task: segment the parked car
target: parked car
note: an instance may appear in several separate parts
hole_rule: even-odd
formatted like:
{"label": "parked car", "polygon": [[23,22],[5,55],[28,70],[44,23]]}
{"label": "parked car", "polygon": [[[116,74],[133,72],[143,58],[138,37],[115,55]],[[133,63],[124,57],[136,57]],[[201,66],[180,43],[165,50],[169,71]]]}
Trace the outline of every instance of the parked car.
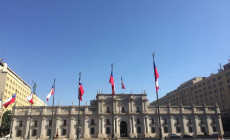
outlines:
{"label": "parked car", "polygon": [[170,137],[171,138],[179,138],[181,137],[175,134],[171,134]]}
{"label": "parked car", "polygon": [[187,134],[185,134],[184,133],[183,138],[192,138],[192,136]]}

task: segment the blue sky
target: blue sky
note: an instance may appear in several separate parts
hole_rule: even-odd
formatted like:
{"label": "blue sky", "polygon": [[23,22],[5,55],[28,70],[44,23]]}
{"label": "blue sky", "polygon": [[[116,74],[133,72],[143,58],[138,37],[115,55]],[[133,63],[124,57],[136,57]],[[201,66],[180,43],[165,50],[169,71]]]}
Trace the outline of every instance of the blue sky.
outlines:
{"label": "blue sky", "polygon": [[[96,97],[97,90],[103,90],[104,93],[111,93],[111,86],[109,83],[109,78],[111,69],[110,65],[114,62],[114,73],[116,92],[121,93],[120,78],[122,76],[126,89],[122,92],[129,93],[140,93],[145,89],[149,100],[152,101],[156,99],[152,61],[152,53],[156,52],[155,60],[160,75],[159,82],[160,87],[159,94],[160,97],[175,89],[182,83],[196,76],[208,76],[212,73],[216,73],[219,67],[219,63],[226,64],[230,55],[230,0],[224,0],[220,1],[214,0],[204,0],[200,1],[188,0],[120,0],[113,1],[105,0],[70,0],[66,1],[60,0],[29,0],[11,1],[0,0],[0,56],[2,56],[5,47],[5,60],[10,68],[12,69],[30,85],[32,86],[32,80],[37,81],[37,93],[39,97],[45,101],[48,93],[53,83],[53,79],[56,78],[56,91],[55,100],[62,105],[71,105],[73,100],[75,105],[77,102],[78,73],[82,71],[82,83],[85,91],[82,104],[88,102]],[[47,105],[52,105],[50,100]]]}

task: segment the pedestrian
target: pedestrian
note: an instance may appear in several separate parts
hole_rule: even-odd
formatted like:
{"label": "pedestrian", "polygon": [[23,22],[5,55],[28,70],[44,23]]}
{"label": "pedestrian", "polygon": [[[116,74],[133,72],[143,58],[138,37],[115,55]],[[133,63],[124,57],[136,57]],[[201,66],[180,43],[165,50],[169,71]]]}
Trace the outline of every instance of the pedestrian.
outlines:
{"label": "pedestrian", "polygon": [[218,136],[217,140],[220,140],[220,136]]}
{"label": "pedestrian", "polygon": [[222,135],[220,140],[224,140],[223,136]]}

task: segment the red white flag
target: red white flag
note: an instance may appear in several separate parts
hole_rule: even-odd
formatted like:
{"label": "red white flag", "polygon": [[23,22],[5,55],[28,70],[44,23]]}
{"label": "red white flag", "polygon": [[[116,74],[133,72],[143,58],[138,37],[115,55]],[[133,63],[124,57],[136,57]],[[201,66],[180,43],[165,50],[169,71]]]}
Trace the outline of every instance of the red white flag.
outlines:
{"label": "red white flag", "polygon": [[122,89],[126,89],[125,88],[122,77],[121,78],[121,83]]}
{"label": "red white flag", "polygon": [[109,83],[111,83],[112,89],[112,94],[115,95],[115,88],[113,76],[113,72],[111,72],[111,74],[110,78]]}
{"label": "red white flag", "polygon": [[84,93],[84,91],[81,81],[80,76],[79,78],[79,84],[78,95],[78,99],[82,101],[82,97]]}
{"label": "red white flag", "polygon": [[33,101],[33,93],[31,92],[27,98],[25,99],[32,104],[34,104]]}
{"label": "red white flag", "polygon": [[158,81],[159,75],[156,67],[155,62],[153,62],[154,64],[154,73],[155,79],[156,91],[158,91],[159,87]]}
{"label": "red white flag", "polygon": [[52,94],[53,96],[54,92],[54,84],[51,89],[49,94],[47,96],[47,101],[48,101]]}
{"label": "red white flag", "polygon": [[3,106],[6,108],[11,104],[15,102],[16,96],[16,92],[15,94],[3,103]]}

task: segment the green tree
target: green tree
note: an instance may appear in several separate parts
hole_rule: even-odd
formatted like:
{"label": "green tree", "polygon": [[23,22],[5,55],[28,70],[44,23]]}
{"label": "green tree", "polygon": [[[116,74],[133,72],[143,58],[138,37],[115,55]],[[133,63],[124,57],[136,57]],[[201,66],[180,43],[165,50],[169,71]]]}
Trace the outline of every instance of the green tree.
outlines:
{"label": "green tree", "polygon": [[1,134],[0,135],[3,134],[9,133],[10,129],[11,117],[11,111],[7,111],[3,114],[2,118],[2,122],[0,130],[1,130]]}

